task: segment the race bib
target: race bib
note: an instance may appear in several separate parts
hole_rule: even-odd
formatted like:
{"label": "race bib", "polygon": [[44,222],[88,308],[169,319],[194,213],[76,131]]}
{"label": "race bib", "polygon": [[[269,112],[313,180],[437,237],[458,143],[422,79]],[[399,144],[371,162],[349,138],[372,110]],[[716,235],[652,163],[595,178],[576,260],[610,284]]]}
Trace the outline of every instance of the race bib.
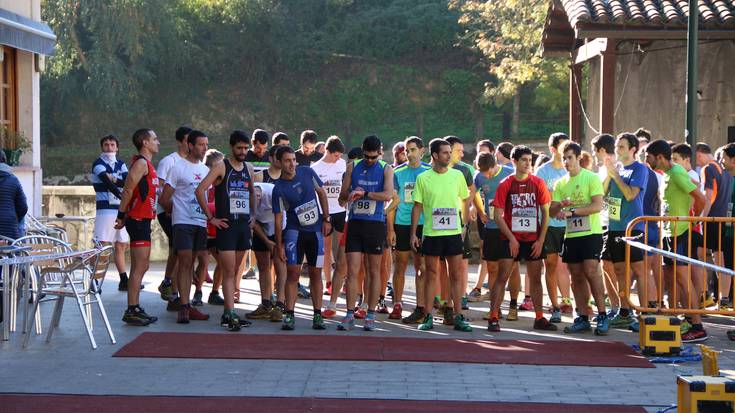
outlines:
{"label": "race bib", "polygon": [[512,226],[511,230],[515,233],[533,233],[537,232],[537,219],[533,217],[512,216],[511,222]]}
{"label": "race bib", "polygon": [[111,206],[119,206],[121,202],[120,198],[119,198],[112,193],[113,192],[108,192],[108,204]]}
{"label": "race bib", "polygon": [[413,200],[412,193],[415,187],[415,182],[409,182],[404,185],[404,203],[413,203]]}
{"label": "race bib", "polygon": [[591,230],[589,216],[579,216],[567,218],[566,223],[566,233],[576,233],[583,232]]}
{"label": "race bib", "polygon": [[204,212],[199,205],[196,199],[194,199],[189,203],[190,207],[190,218],[194,220],[206,220],[206,216]]}
{"label": "race bib", "polygon": [[371,215],[375,214],[376,209],[377,201],[365,199],[361,199],[353,202],[353,213],[357,215]]}
{"label": "race bib", "polygon": [[617,221],[620,221],[621,217],[622,199],[620,198],[608,197],[606,201],[607,201],[607,207],[609,219]]}
{"label": "race bib", "polygon": [[308,226],[312,225],[316,223],[318,219],[318,211],[317,204],[316,200],[312,200],[304,204],[299,206],[295,208],[295,212],[301,226]]}
{"label": "race bib", "polygon": [[248,191],[234,190],[229,190],[229,198],[230,204],[229,206],[230,214],[243,214],[250,215],[250,208],[249,204],[250,194]]}
{"label": "race bib", "polygon": [[338,199],[341,189],[341,181],[337,180],[332,181],[325,182],[324,189],[326,193],[328,198],[333,199]]}
{"label": "race bib", "polygon": [[454,230],[458,229],[458,217],[456,208],[433,208],[432,211],[432,230]]}

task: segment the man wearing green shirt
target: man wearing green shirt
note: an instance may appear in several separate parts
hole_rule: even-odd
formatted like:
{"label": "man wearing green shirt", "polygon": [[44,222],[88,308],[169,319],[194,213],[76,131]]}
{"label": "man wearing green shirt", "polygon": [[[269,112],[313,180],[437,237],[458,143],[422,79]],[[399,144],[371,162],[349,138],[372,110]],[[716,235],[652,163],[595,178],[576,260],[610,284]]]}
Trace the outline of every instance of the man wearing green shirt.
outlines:
{"label": "man wearing green shirt", "polygon": [[602,230],[600,214],[603,204],[603,186],[596,174],[581,167],[579,160],[582,150],[579,144],[567,140],[561,147],[563,162],[568,174],[556,182],[552,197],[550,215],[567,221],[561,257],[569,269],[572,281],[572,289],[577,307],[578,316],[572,325],[564,329],[564,333],[575,333],[587,331],[591,329],[587,307],[591,290],[598,309],[597,324],[595,334],[600,335],[607,334],[609,327],[609,321],[605,310],[603,281],[599,269],[602,245]]}
{"label": "man wearing green shirt", "polygon": [[[463,176],[458,170],[449,168],[451,156],[451,145],[444,139],[433,139],[430,144],[430,151],[432,159],[432,169],[419,175],[416,180],[416,185],[412,194],[414,203],[411,218],[411,245],[415,252],[421,251],[424,256],[426,271],[424,288],[426,316],[419,326],[419,330],[428,330],[433,328],[433,313],[431,304],[438,277],[441,257],[445,258],[447,263],[455,315],[453,321],[455,330],[470,332],[472,328],[461,313],[461,298],[464,292],[461,270],[462,252],[462,230],[466,216],[459,214],[470,194]],[[423,240],[419,240],[416,232],[421,214],[424,213]]]}
{"label": "man wearing green shirt", "polygon": [[[649,144],[646,150],[646,157],[649,164],[655,165],[657,169],[664,171],[662,212],[662,216],[679,217],[687,217],[693,201],[694,216],[699,216],[704,208],[706,200],[683,167],[672,162],[671,155],[671,148],[665,140],[655,140]],[[699,303],[700,292],[696,290],[700,287],[695,284],[693,288],[689,288],[690,281],[688,277],[689,271],[687,263],[676,261],[676,274],[674,274],[674,261],[670,258],[664,256],[664,276],[669,279],[675,278],[678,288],[682,293],[678,301],[683,305],[690,303]],[[665,250],[681,255],[690,255],[688,244],[689,236],[688,232],[689,224],[685,222],[665,222],[663,229],[663,245]],[[697,314],[692,314],[692,328],[682,336],[682,342],[687,343],[705,341],[708,337],[702,325],[701,316]],[[696,254],[696,249],[693,250],[691,255]]]}

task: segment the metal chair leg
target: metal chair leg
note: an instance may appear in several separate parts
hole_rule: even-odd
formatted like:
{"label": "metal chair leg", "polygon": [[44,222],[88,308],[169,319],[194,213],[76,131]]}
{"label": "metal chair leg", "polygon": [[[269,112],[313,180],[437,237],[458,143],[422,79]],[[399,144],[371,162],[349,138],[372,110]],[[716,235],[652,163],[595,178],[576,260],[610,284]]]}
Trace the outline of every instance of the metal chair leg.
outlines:
{"label": "metal chair leg", "polygon": [[116,341],[103,304],[101,299],[101,295],[95,291],[94,295],[101,314],[110,339],[112,344],[116,344]]}
{"label": "metal chair leg", "polygon": [[49,328],[47,333],[46,342],[50,342],[54,329],[58,326],[65,297],[61,295],[55,300],[57,301],[54,307],[54,310]]}
{"label": "metal chair leg", "polygon": [[70,286],[72,290],[74,295],[87,332],[92,348],[95,349],[97,348],[96,342],[93,335],[89,320],[87,316],[87,307],[84,302],[82,298],[78,293],[76,287],[73,282],[70,282]]}
{"label": "metal chair leg", "polygon": [[[34,299],[34,302],[32,307],[31,308],[31,317],[35,319],[36,317],[37,319],[39,314],[37,311],[40,304],[40,302],[38,299]],[[30,332],[28,332],[24,335],[23,344],[23,348],[26,348],[28,344],[30,336]],[[32,319],[28,318],[30,319],[24,320],[24,325],[30,323]]]}

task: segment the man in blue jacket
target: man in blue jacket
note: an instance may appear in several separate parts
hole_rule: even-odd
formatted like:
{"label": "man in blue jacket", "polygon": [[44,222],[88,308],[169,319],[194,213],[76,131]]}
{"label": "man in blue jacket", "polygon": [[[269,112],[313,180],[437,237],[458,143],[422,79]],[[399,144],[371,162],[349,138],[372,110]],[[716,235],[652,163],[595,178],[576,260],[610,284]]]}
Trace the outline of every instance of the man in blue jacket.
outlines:
{"label": "man in blue jacket", "polygon": [[12,169],[7,165],[6,160],[5,153],[0,150],[0,235],[14,239],[20,238],[20,231],[19,224],[26,214],[28,210],[26,198],[22,187],[17,177],[12,173]]}

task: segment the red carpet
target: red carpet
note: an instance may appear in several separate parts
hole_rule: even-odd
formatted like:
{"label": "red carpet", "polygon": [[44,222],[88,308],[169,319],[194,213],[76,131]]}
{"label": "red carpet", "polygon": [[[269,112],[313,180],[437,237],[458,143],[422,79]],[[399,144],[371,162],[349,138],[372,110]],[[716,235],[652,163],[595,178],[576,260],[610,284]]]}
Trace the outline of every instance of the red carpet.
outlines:
{"label": "red carpet", "polygon": [[102,409],[106,413],[146,412],[150,411],[179,413],[184,412],[233,412],[248,411],[285,413],[296,412],[332,412],[369,413],[399,411],[403,413],[425,413],[457,411],[466,412],[489,412],[512,413],[532,412],[541,413],[601,413],[624,412],[637,413],[646,412],[643,408],[636,406],[532,403],[472,402],[356,399],[298,398],[236,397],[177,397],[155,396],[112,396],[0,394],[0,404],[4,413],[28,413],[37,412],[72,413]]}
{"label": "red carpet", "polygon": [[620,342],[590,342],[555,340],[483,340],[429,339],[325,335],[306,335],[167,333],[146,332],[142,334],[115,353],[115,357],[232,359],[319,360],[382,361],[449,362],[489,364],[511,364],[654,368],[647,359],[634,352],[630,346]]}

